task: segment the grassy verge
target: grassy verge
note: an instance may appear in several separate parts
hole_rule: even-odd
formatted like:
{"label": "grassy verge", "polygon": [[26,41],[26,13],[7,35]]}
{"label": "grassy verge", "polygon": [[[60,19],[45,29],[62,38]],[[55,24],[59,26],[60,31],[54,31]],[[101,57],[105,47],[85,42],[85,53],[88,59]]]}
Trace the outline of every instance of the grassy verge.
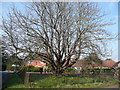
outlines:
{"label": "grassy verge", "polygon": [[20,79],[18,75],[14,74],[12,75],[11,76],[11,81],[10,79],[6,85],[6,88],[94,88],[103,86],[108,85],[113,85],[117,84],[117,81],[110,77],[99,77],[101,76],[94,77],[90,77],[74,76],[63,76],[57,77],[52,75],[48,75],[34,74],[30,75],[30,82],[28,86],[26,86],[24,85],[22,80]]}

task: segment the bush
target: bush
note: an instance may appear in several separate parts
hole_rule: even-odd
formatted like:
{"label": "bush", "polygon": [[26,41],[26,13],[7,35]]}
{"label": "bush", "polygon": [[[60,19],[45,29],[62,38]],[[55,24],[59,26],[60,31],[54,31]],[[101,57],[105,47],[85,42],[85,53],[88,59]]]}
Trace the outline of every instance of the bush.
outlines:
{"label": "bush", "polygon": [[50,72],[52,71],[52,70],[51,66],[48,66],[47,70],[45,71]]}
{"label": "bush", "polygon": [[36,67],[29,65],[30,66],[26,66],[24,67],[26,72],[43,72],[43,68],[41,67]]}
{"label": "bush", "polygon": [[68,72],[70,72],[76,69],[73,68],[67,68],[66,71]]}
{"label": "bush", "polygon": [[7,67],[7,66],[3,64],[2,67],[2,71],[5,71]]}
{"label": "bush", "polygon": [[35,66],[28,65],[30,66],[25,66],[25,71],[30,72],[31,72],[34,67]]}
{"label": "bush", "polygon": [[45,71],[50,72],[52,71],[51,68],[49,68]]}
{"label": "bush", "polygon": [[12,71],[17,70],[18,71],[22,68],[20,67],[11,67],[10,70]]}
{"label": "bush", "polygon": [[108,73],[113,72],[113,69],[106,69],[94,68],[86,68],[82,69],[82,74],[86,74],[90,75],[90,74],[94,75],[98,75],[102,73],[103,74],[104,73]]}
{"label": "bush", "polygon": [[74,73],[72,71],[76,70],[73,68],[67,68],[64,72],[64,73],[69,74]]}
{"label": "bush", "polygon": [[43,68],[41,67],[34,67],[32,70],[32,71],[37,72],[43,72]]}
{"label": "bush", "polygon": [[110,72],[114,69],[104,69],[104,72]]}
{"label": "bush", "polygon": [[89,68],[85,68],[83,69],[82,70],[82,74],[88,74],[86,75],[90,74],[91,70],[87,69]]}

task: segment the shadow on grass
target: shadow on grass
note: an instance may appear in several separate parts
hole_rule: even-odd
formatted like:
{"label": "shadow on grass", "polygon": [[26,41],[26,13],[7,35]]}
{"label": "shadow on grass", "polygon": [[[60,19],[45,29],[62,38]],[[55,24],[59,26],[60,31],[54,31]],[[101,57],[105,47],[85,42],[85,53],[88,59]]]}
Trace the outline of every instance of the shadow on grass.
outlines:
{"label": "shadow on grass", "polygon": [[7,82],[4,84],[3,89],[9,87],[15,86],[18,85],[23,84],[23,82],[21,78],[16,74],[12,73],[14,74],[10,74],[10,75]]}
{"label": "shadow on grass", "polygon": [[53,75],[51,74],[37,74],[31,73],[30,76],[29,81],[32,82],[44,79],[49,77]]}
{"label": "shadow on grass", "polygon": [[86,76],[82,76],[70,75],[66,75],[60,76],[56,76],[52,74],[43,74],[35,73],[31,73],[30,76],[29,81],[32,82],[40,80],[51,77],[52,76],[54,76],[58,78],[64,77],[65,78],[70,78],[75,77],[84,78]]}

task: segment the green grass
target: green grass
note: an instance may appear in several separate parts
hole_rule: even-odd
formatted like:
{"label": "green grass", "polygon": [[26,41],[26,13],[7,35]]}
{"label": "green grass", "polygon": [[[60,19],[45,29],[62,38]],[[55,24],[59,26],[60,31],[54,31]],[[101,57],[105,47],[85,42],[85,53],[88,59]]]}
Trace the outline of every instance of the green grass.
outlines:
{"label": "green grass", "polygon": [[112,85],[117,84],[117,81],[110,77],[98,77],[100,76],[94,77],[90,77],[74,76],[61,76],[57,77],[52,75],[48,75],[34,74],[30,75],[30,82],[28,86],[26,86],[24,85],[22,80],[15,74],[11,75],[11,81],[10,79],[6,86],[6,88],[94,88],[103,86],[108,85]]}

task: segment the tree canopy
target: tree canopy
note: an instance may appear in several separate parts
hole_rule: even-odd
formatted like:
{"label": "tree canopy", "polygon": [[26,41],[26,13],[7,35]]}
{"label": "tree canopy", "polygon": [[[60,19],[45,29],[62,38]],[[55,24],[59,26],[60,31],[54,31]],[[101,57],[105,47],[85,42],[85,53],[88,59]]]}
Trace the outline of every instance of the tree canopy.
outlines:
{"label": "tree canopy", "polygon": [[88,61],[89,64],[97,64],[102,65],[102,61],[98,55],[96,54],[98,53],[90,53],[87,57],[83,58]]}
{"label": "tree canopy", "polygon": [[[9,47],[12,47],[12,50],[18,55],[23,57],[30,56],[34,59],[34,55],[36,55],[40,57],[51,65],[52,69],[52,70],[55,74],[59,74],[61,73],[67,68],[71,66],[79,59],[82,54],[88,54],[94,51],[102,55],[101,51],[104,49],[105,45],[105,41],[110,35],[107,31],[105,27],[112,24],[110,22],[104,21],[105,14],[101,13],[101,11],[98,7],[96,3],[80,2],[73,3],[65,2],[31,2],[33,3],[28,3],[26,6],[26,11],[23,12],[16,8],[15,6],[11,8],[11,9],[8,14],[7,18],[3,17],[2,22],[2,28],[5,33],[6,39],[7,39],[7,43]],[[71,59],[74,62],[70,62]]]}

